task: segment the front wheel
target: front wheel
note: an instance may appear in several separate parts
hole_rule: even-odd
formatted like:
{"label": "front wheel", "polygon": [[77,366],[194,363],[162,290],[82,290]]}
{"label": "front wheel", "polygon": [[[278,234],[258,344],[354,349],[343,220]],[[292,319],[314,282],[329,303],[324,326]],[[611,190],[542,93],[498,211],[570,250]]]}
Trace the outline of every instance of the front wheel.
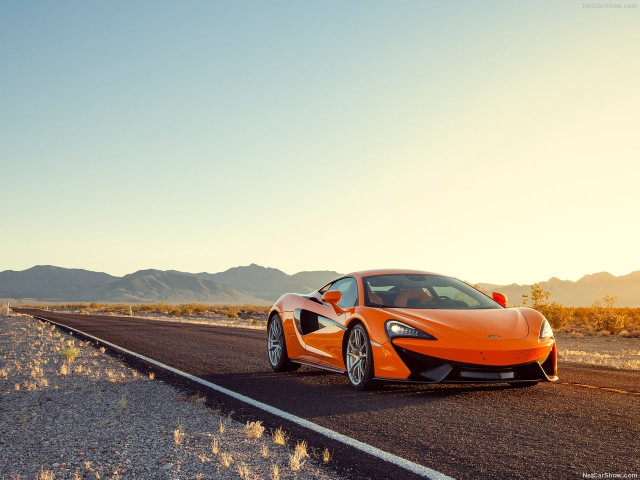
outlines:
{"label": "front wheel", "polygon": [[363,325],[357,324],[350,330],[346,346],[345,357],[345,362],[347,370],[347,374],[352,387],[358,390],[363,390],[371,385],[373,376],[373,358],[371,349],[371,345],[367,331]]}
{"label": "front wheel", "polygon": [[269,323],[268,332],[268,356],[269,362],[274,371],[279,372],[297,370],[300,366],[299,364],[291,362],[288,357],[282,323],[279,314],[274,314]]}

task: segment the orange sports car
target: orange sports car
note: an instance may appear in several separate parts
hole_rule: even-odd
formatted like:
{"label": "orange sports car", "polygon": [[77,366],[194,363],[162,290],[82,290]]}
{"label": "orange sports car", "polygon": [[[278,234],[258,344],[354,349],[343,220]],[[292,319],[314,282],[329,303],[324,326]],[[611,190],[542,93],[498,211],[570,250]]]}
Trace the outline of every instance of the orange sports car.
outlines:
{"label": "orange sports car", "polygon": [[273,305],[268,318],[268,360],[273,369],[278,372],[295,370],[302,364],[345,374],[355,389],[364,389],[376,380],[434,383],[487,383],[506,382],[515,386],[533,386],[539,381],[557,381],[557,355],[553,331],[542,314],[530,308],[506,308],[506,297],[498,292],[488,296],[464,282],[448,276],[414,270],[370,270],[343,275],[309,295],[285,294]]}

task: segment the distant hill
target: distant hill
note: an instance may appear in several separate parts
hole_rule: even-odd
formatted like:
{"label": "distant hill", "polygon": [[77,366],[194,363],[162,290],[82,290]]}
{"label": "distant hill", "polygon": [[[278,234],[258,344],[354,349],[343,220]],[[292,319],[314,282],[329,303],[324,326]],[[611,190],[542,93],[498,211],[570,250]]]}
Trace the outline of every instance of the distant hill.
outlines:
{"label": "distant hill", "polygon": [[58,299],[71,299],[75,300],[84,298],[86,292],[101,288],[110,282],[118,278],[105,273],[91,271],[79,269],[67,269],[48,265],[43,266],[35,266],[29,269],[22,271],[7,270],[0,273],[0,297],[15,298],[30,298],[47,300]]}
{"label": "distant hill", "polygon": [[[550,301],[569,306],[588,306],[593,304],[595,300],[602,299],[606,294],[618,296],[617,306],[626,307],[640,307],[640,271],[636,271],[626,275],[617,277],[607,272],[603,272],[584,276],[576,282],[565,280],[561,280],[555,277],[539,283],[540,287],[551,293]],[[530,294],[531,285],[520,285],[514,284],[503,286],[482,283],[478,285],[488,291],[499,291],[508,296],[510,305],[517,305],[522,304],[522,294]]]}
{"label": "distant hill", "polygon": [[155,270],[142,270],[115,280],[90,294],[97,301],[135,303],[153,302],[184,303],[196,302],[205,303],[235,303],[258,304],[267,303],[263,300],[245,294],[230,286],[213,281],[204,279],[188,274]]}
{"label": "distant hill", "polygon": [[320,288],[341,274],[330,271],[312,271],[300,272],[293,275],[289,275],[277,269],[264,267],[254,264],[247,266],[238,266],[217,274],[203,273],[196,274],[198,277],[215,281],[229,285],[250,295],[260,298],[275,300],[284,293],[308,293]]}
{"label": "distant hill", "polygon": [[22,271],[0,271],[0,299],[24,299],[54,302],[112,302],[135,303],[155,302],[180,303],[198,302],[202,303],[265,304],[271,303],[286,292],[307,293],[319,288],[340,274],[336,272],[303,272],[289,276],[282,271],[253,264],[248,266],[237,267],[216,274],[204,273],[195,274],[175,271],[142,270],[119,278],[103,273],[77,269],[68,269],[52,266],[38,266]]}

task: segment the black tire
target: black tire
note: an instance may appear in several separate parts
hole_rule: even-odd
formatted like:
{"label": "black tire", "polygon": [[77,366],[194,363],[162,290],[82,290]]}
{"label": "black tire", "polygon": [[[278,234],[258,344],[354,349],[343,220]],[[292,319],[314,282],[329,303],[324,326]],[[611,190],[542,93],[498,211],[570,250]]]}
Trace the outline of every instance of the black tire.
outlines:
{"label": "black tire", "polygon": [[538,381],[526,381],[524,382],[512,383],[508,384],[513,388],[523,388],[532,387],[538,384],[540,382]]}
{"label": "black tire", "polygon": [[273,370],[277,372],[283,372],[297,370],[300,366],[300,364],[292,362],[288,358],[284,334],[281,319],[278,314],[274,314],[271,318],[268,324],[267,354],[268,360]]}
{"label": "black tire", "polygon": [[344,359],[347,370],[347,376],[352,387],[358,390],[364,390],[370,387],[373,382],[373,359],[370,340],[366,328],[361,324],[356,324],[353,328],[349,330],[344,352]]}

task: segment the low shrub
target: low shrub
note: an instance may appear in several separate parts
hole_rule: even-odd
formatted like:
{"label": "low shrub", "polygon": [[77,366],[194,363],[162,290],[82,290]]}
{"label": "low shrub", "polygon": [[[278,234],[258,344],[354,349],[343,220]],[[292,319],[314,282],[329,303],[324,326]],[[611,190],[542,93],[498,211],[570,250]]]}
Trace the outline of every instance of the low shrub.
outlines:
{"label": "low shrub", "polygon": [[532,302],[531,308],[537,310],[545,316],[554,330],[566,333],[574,333],[584,335],[613,335],[618,334],[622,336],[635,338],[636,332],[640,338],[640,308],[620,307],[614,307],[618,297],[606,295],[589,307],[572,307],[564,306],[554,302],[549,302],[550,292],[544,290],[537,283],[531,286],[531,295],[523,295],[523,305],[527,307],[528,301]]}

